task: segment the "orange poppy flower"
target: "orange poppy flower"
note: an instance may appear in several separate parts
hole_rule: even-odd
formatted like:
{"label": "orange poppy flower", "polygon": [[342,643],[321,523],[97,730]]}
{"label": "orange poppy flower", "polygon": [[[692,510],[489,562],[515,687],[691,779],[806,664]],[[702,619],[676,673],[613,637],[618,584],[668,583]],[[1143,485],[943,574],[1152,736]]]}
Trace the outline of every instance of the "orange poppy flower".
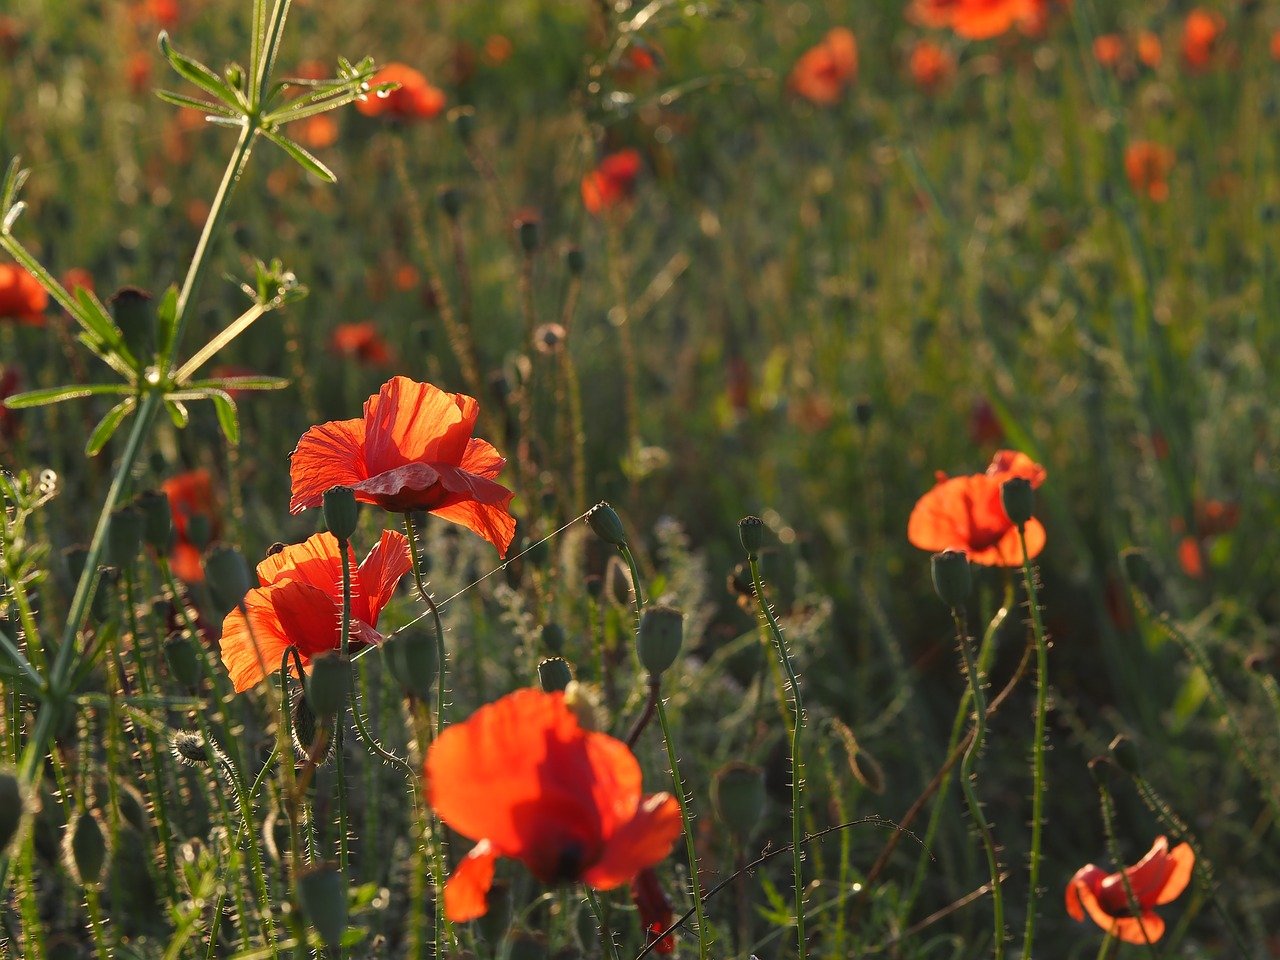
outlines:
{"label": "orange poppy flower", "polygon": [[992,38],[1008,31],[1019,21],[1033,18],[1037,11],[1031,0],[959,0],[954,9],[950,24],[955,33],[965,38],[975,40]]}
{"label": "orange poppy flower", "polygon": [[1120,34],[1099,34],[1094,40],[1092,46],[1094,57],[1097,63],[1104,67],[1113,68],[1118,64],[1124,55],[1125,47],[1124,41]]}
{"label": "orange poppy flower", "polygon": [[[908,521],[908,539],[911,544],[932,553],[952,549],[964,551],[973,563],[995,566],[1017,566],[1023,563],[1023,557],[1017,529],[1009,519],[1002,506],[1000,487],[1006,480],[1021,476],[1037,488],[1047,475],[1045,469],[1022,453],[1002,450],[997,452],[986,473],[950,478],[939,472],[936,485],[917,502]],[[1042,551],[1046,539],[1043,525],[1034,516],[1025,525],[1025,535],[1029,557],[1034,558]]]}
{"label": "orange poppy flower", "polygon": [[1163,57],[1162,44],[1159,35],[1146,29],[1138,33],[1137,40],[1137,54],[1140,62],[1150,69],[1155,69],[1161,64]]}
{"label": "orange poppy flower", "polygon": [[640,153],[631,147],[605,156],[596,169],[583,177],[581,188],[584,204],[590,213],[599,214],[605,210],[619,206],[632,195],[641,164]]}
{"label": "orange poppy flower", "polygon": [[1219,36],[1226,28],[1226,19],[1219,11],[1196,8],[1190,12],[1185,20],[1181,40],[1181,54],[1185,66],[1192,71],[1201,71],[1209,65]]}
{"label": "orange poppy flower", "polygon": [[788,82],[789,88],[798,95],[820,105],[830,105],[839,102],[844,89],[856,79],[858,67],[858,50],[855,36],[852,31],[844,27],[835,27],[828,31],[819,43],[802,54],[791,71]]}
{"label": "orange poppy flower", "polygon": [[1194,852],[1186,842],[1170,850],[1167,837],[1159,836],[1147,855],[1137,864],[1123,870],[1141,913],[1138,917],[1133,916],[1123,878],[1120,872],[1110,874],[1094,864],[1086,865],[1073,876],[1066,890],[1066,910],[1076,921],[1083,921],[1085,913],[1102,928],[1122,941],[1139,944],[1157,941],[1163,934],[1166,924],[1151,908],[1173,901],[1181,894],[1189,882],[1195,862]]}
{"label": "orange poppy flower", "polygon": [[48,294],[32,274],[15,262],[0,263],[0,319],[12,319],[27,325],[42,326],[44,322],[43,312],[48,304]]}
{"label": "orange poppy flower", "polygon": [[422,73],[402,63],[393,63],[380,70],[369,82],[370,86],[391,82],[400,83],[399,87],[384,95],[368,95],[356,101],[357,110],[368,117],[385,115],[393,119],[409,120],[432,119],[442,111],[447,100],[444,92],[430,84]]}
{"label": "orange poppy flower", "polygon": [[1271,36],[1270,41],[1270,54],[1273,59],[1280,62],[1280,30],[1276,30]]}
{"label": "orange poppy flower", "polygon": [[471,436],[479,411],[478,401],[468,396],[445,392],[432,385],[397,376],[383,385],[379,393],[365,402],[363,419],[330,422],[308,429],[291,455],[291,513],[321,505],[325,491],[335,486],[351,486],[358,501],[377,505],[390,512],[427,511],[468,528],[495,545],[504,557],[515,531],[515,521],[508,511],[514,493],[494,481],[506,462],[488,442]]}
{"label": "orange poppy flower", "polygon": [[1164,202],[1169,196],[1167,178],[1174,162],[1174,154],[1171,149],[1148,141],[1136,141],[1127,146],[1124,159],[1125,171],[1131,186],[1135,193],[1146,196],[1158,203]]}
{"label": "orange poppy flower", "polygon": [[947,82],[954,73],[955,63],[950,54],[940,46],[928,40],[921,40],[913,47],[910,57],[909,66],[913,81],[919,88],[927,93],[934,93]]}
{"label": "orange poppy flower", "polygon": [[[203,468],[177,475],[163,482],[162,489],[170,500],[175,540],[169,559],[172,570],[177,577],[187,583],[203,582],[205,578],[201,560],[203,548],[218,532],[219,526],[216,515],[210,473]],[[205,526],[201,543],[193,541],[192,522],[198,518]]]}
{"label": "orange poppy flower", "polygon": [[601,891],[618,887],[665,857],[682,829],[678,800],[665,792],[642,797],[640,764],[624,743],[608,735],[584,730],[562,694],[524,688],[480,709],[467,720],[446,728],[431,747],[425,765],[429,803],[447,825],[477,843],[452,874],[444,890],[445,914],[456,923],[484,915],[497,857],[517,858],[543,884],[582,882]]}
{"label": "orange poppy flower", "polygon": [[[257,564],[257,572],[261,586],[250,590],[244,598],[247,615],[238,608],[225,616],[220,643],[222,659],[237,693],[251,688],[279,667],[284,652],[290,644],[297,648],[305,671],[318,653],[341,649],[342,563],[337,538],[324,531],[299,544],[286,547]],[[376,628],[378,618],[402,576],[413,567],[406,536],[394,531],[384,531],[379,542],[358,567],[349,543],[347,560],[351,575],[351,621],[350,644],[356,648],[384,640]]]}
{"label": "orange poppy flower", "polygon": [[340,324],[332,333],[330,339],[330,348],[337,354],[351,357],[368,366],[385,366],[391,362],[391,354],[389,348],[372,322],[366,322]]}

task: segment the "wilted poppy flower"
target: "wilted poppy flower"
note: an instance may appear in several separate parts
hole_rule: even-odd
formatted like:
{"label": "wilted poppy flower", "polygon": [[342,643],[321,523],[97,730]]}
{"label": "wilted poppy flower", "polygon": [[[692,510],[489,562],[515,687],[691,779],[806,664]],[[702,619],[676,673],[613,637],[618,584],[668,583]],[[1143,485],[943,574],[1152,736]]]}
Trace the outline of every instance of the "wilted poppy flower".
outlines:
{"label": "wilted poppy flower", "polygon": [[[641,924],[647,935],[647,942],[652,943],[672,924],[674,918],[673,907],[652,867],[646,867],[638,872],[630,882],[630,895],[640,914]],[[669,934],[660,938],[653,951],[660,954],[672,954],[675,949],[674,936]]]}
{"label": "wilted poppy flower", "polygon": [[[257,564],[257,573],[261,586],[250,590],[244,598],[245,613],[235,608],[224,620],[220,644],[223,662],[237,693],[248,689],[279,668],[284,651],[291,645],[297,647],[304,670],[318,653],[341,649],[342,560],[337,539],[327,531],[312,536],[303,543],[286,547]],[[353,649],[383,641],[376,627],[378,618],[403,575],[413,567],[406,537],[396,531],[384,531],[380,541],[357,568],[353,549],[348,544],[347,561],[351,577],[351,614],[349,644]]]}
{"label": "wilted poppy flower", "polygon": [[619,205],[632,196],[635,181],[641,167],[641,158],[639,152],[631,147],[605,156],[595,170],[584,176],[581,187],[584,204],[589,212],[596,214]]}
{"label": "wilted poppy flower", "polygon": [[1190,846],[1185,842],[1170,850],[1167,837],[1159,836],[1146,856],[1137,864],[1123,871],[1141,914],[1134,916],[1121,873],[1108,873],[1092,863],[1082,868],[1071,878],[1066,891],[1066,910],[1076,921],[1083,921],[1085,912],[1102,928],[1122,941],[1139,944],[1157,941],[1164,933],[1165,923],[1151,908],[1173,901],[1183,892],[1192,874],[1195,858]]}
{"label": "wilted poppy flower", "polygon": [[514,494],[494,481],[506,462],[488,442],[471,436],[479,411],[478,401],[468,396],[445,392],[432,385],[397,376],[383,385],[379,393],[365,402],[363,419],[330,422],[308,429],[291,455],[291,513],[321,505],[325,491],[335,486],[352,487],[357,501],[374,504],[394,513],[424,510],[468,528],[495,545],[504,557],[516,528],[508,509]]}
{"label": "wilted poppy flower", "polygon": [[1212,57],[1219,35],[1226,29],[1226,19],[1219,11],[1196,8],[1190,12],[1185,20],[1181,40],[1181,54],[1185,66],[1194,71],[1202,70],[1208,66]]}
{"label": "wilted poppy flower", "polygon": [[600,890],[612,889],[630,881],[639,871],[664,859],[682,828],[678,800],[665,792],[642,797],[640,765],[625,743],[605,734],[584,730],[562,694],[524,688],[482,708],[465,721],[446,728],[431,747],[425,765],[429,803],[448,826],[478,843],[455,869],[444,890],[445,916],[458,923],[484,915],[497,857],[517,858],[544,885],[579,882]]}
{"label": "wilted poppy flower", "polygon": [[920,40],[913,48],[910,56],[909,65],[912,78],[917,87],[928,93],[934,93],[950,79],[955,69],[955,62],[949,53],[943,48],[928,40]]}
{"label": "wilted poppy flower", "polygon": [[[936,485],[917,502],[909,518],[907,539],[915,546],[933,553],[951,549],[964,551],[973,563],[995,566],[1019,566],[1024,561],[1017,530],[1005,512],[1001,500],[1001,484],[1014,477],[1026,478],[1033,487],[1039,487],[1046,475],[1044,468],[1022,453],[1003,450],[997,452],[986,473],[952,478],[939,473]],[[1045,530],[1034,516],[1025,525],[1025,536],[1029,558],[1035,558],[1045,546]]]}
{"label": "wilted poppy flower", "polygon": [[858,67],[858,50],[855,36],[852,31],[844,27],[835,27],[828,31],[819,43],[802,54],[792,69],[788,81],[789,88],[798,95],[818,104],[830,105],[839,102],[844,89],[856,79]]}
{"label": "wilted poppy flower", "polygon": [[1151,69],[1156,69],[1163,60],[1163,50],[1161,40],[1157,34],[1148,30],[1138,32],[1137,41],[1137,53],[1139,61],[1145,66]]}
{"label": "wilted poppy flower", "polygon": [[961,0],[955,5],[949,24],[956,34],[966,38],[976,40],[992,38],[1008,31],[1018,22],[1033,17],[1036,13],[1036,8],[1030,0]]}
{"label": "wilted poppy flower", "polygon": [[1125,44],[1121,34],[1102,34],[1095,37],[1092,46],[1094,58],[1102,67],[1113,68],[1118,65],[1124,54]]}
{"label": "wilted poppy flower", "polygon": [[[161,487],[169,499],[172,511],[175,542],[169,559],[174,574],[187,583],[203,582],[205,578],[201,561],[202,551],[209,541],[217,535],[219,526],[215,511],[210,473],[205,469],[196,469],[165,480]],[[194,530],[195,526],[202,526],[202,530]]]}
{"label": "wilted poppy flower", "polygon": [[341,324],[334,329],[330,338],[330,348],[337,354],[351,357],[368,366],[385,366],[391,361],[390,351],[373,322],[365,322]]}
{"label": "wilted poppy flower", "polygon": [[402,63],[392,63],[381,70],[368,82],[371,87],[390,82],[400,83],[399,87],[384,95],[370,94],[356,101],[356,110],[367,116],[385,115],[394,119],[413,120],[434,118],[442,111],[446,103],[446,96],[443,91],[431,85],[422,73]]}
{"label": "wilted poppy flower", "polygon": [[1172,149],[1147,141],[1138,141],[1127,145],[1124,160],[1125,171],[1131,186],[1135,193],[1146,196],[1156,202],[1165,202],[1169,194],[1167,178],[1175,160]]}
{"label": "wilted poppy flower", "polygon": [[13,319],[25,324],[39,326],[44,324],[43,312],[48,305],[48,294],[32,274],[15,262],[0,263],[0,319]]}

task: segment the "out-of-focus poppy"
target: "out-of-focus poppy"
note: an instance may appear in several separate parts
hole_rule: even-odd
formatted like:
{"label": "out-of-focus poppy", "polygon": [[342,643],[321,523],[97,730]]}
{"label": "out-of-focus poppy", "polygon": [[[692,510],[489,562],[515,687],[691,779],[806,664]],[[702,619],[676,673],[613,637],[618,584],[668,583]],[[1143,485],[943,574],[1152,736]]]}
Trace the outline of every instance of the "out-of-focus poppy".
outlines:
{"label": "out-of-focus poppy", "polygon": [[37,279],[18,263],[6,262],[0,264],[0,319],[11,319],[27,325],[42,326],[44,322],[43,313],[48,304],[48,295]]}
{"label": "out-of-focus poppy", "polygon": [[944,28],[950,26],[952,17],[956,8],[961,0],[912,0],[906,10],[906,16],[912,21],[922,26],[930,28]]}
{"label": "out-of-focus poppy", "polygon": [[[1193,870],[1196,855],[1186,842],[1170,850],[1167,837],[1159,836],[1147,854],[1138,864],[1110,874],[1094,864],[1085,865],[1071,878],[1066,891],[1066,909],[1076,921],[1083,921],[1085,913],[1100,927],[1124,942],[1140,944],[1156,942],[1163,934],[1166,923],[1152,908],[1175,900],[1186,888]],[[1125,885],[1126,877],[1140,913],[1134,917]]]}
{"label": "out-of-focus poppy", "polygon": [[302,119],[291,128],[292,135],[302,144],[311,149],[322,149],[333,145],[339,137],[339,129],[336,120],[328,113],[324,113]]}
{"label": "out-of-focus poppy", "polygon": [[682,828],[678,800],[665,792],[642,797],[640,765],[625,743],[605,734],[584,730],[562,694],[525,688],[477,710],[469,719],[446,728],[430,749],[425,766],[429,802],[441,819],[458,833],[478,842],[455,870],[444,889],[445,916],[458,923],[484,915],[497,857],[520,860],[539,881],[548,885],[579,882],[604,891],[627,883],[640,871],[664,859]]}
{"label": "out-of-focus poppy", "polygon": [[1204,538],[1220,535],[1236,529],[1240,519],[1240,508],[1238,503],[1212,499],[1198,499],[1192,504],[1197,536]]}
{"label": "out-of-focus poppy", "polygon": [[977,446],[989,444],[997,444],[1003,441],[1005,436],[1003,428],[990,402],[985,398],[979,398],[972,405],[968,422],[968,431],[971,442]]}
{"label": "out-of-focus poppy", "polygon": [[1225,17],[1219,11],[1196,8],[1189,13],[1184,23],[1180,46],[1183,63],[1190,70],[1198,72],[1209,66],[1219,37],[1226,27]]}
{"label": "out-of-focus poppy", "polygon": [[21,391],[22,383],[21,375],[17,366],[10,364],[0,367],[0,436],[10,441],[16,436],[19,424],[17,411],[9,409],[4,403],[7,398]]}
{"label": "out-of-focus poppy", "polygon": [[583,177],[581,189],[584,204],[589,212],[598,214],[618,206],[631,197],[641,165],[640,153],[631,147],[604,156],[596,169]]}
{"label": "out-of-focus poppy", "polygon": [[1037,11],[1031,0],[960,0],[955,6],[950,21],[950,26],[956,34],[971,40],[988,39],[1006,33],[1020,21],[1034,17]]}
{"label": "out-of-focus poppy", "polygon": [[844,27],[836,27],[829,30],[818,44],[806,51],[800,56],[789,75],[788,86],[796,94],[820,105],[830,105],[839,102],[845,88],[856,79],[858,67],[858,52],[856,38],[852,31]]}
{"label": "out-of-focus poppy", "polygon": [[1205,572],[1205,564],[1200,542],[1195,536],[1186,535],[1179,541],[1177,552],[1179,563],[1184,572],[1189,578],[1198,580],[1204,578]]}
{"label": "out-of-focus poppy", "polygon": [[[915,546],[933,553],[951,549],[964,551],[972,563],[995,566],[1018,566],[1024,562],[1018,531],[1005,513],[1001,499],[1001,484],[1014,477],[1026,478],[1033,487],[1039,487],[1046,475],[1045,469],[1022,453],[1003,450],[997,452],[986,473],[950,478],[939,472],[936,485],[917,502],[908,521],[908,541]],[[1033,517],[1024,525],[1028,557],[1035,558],[1045,546],[1045,531],[1040,521]]]}
{"label": "out-of-focus poppy", "polygon": [[515,521],[508,511],[514,493],[494,481],[506,462],[489,442],[471,437],[480,407],[476,399],[446,392],[432,385],[396,376],[383,385],[379,393],[365,401],[363,418],[330,422],[308,429],[291,455],[291,513],[321,505],[325,491],[336,485],[352,487],[357,500],[399,513],[421,509],[466,527],[495,545],[504,557],[515,531]]}
{"label": "out-of-focus poppy", "polygon": [[1137,52],[1138,60],[1146,67],[1153,70],[1159,67],[1163,58],[1163,48],[1159,35],[1146,29],[1137,34]]}
{"label": "out-of-focus poppy", "polygon": [[[645,867],[632,878],[630,884],[631,897],[640,914],[641,924],[647,935],[647,943],[653,943],[672,923],[674,918],[673,907],[652,867]],[[669,934],[659,939],[653,951],[660,954],[670,954],[675,952],[674,936]]]}
{"label": "out-of-focus poppy", "polygon": [[74,267],[67,270],[62,276],[62,284],[65,289],[74,296],[77,289],[82,288],[91,293],[96,289],[92,274],[88,270],[78,267]]}
{"label": "out-of-focus poppy", "polygon": [[135,3],[131,11],[133,19],[138,22],[153,22],[166,29],[170,29],[177,23],[179,16],[179,10],[177,0],[141,0]]}
{"label": "out-of-focus poppy", "polygon": [[655,44],[635,36],[623,50],[612,70],[614,77],[621,82],[629,82],[641,76],[658,74],[661,69],[664,55],[662,49]]}
{"label": "out-of-focus poppy", "polygon": [[1280,28],[1271,34],[1270,43],[1270,53],[1273,59],[1280,63]]}
{"label": "out-of-focus poppy", "polygon": [[1118,33],[1096,35],[1092,45],[1093,54],[1097,63],[1106,68],[1115,68],[1121,60],[1125,51],[1125,45],[1123,37]]}
{"label": "out-of-focus poppy", "polygon": [[927,93],[935,93],[949,81],[955,70],[955,61],[945,49],[929,40],[919,40],[912,49],[909,60],[909,66],[912,78],[917,87]]}
{"label": "out-of-focus poppy", "polygon": [[330,339],[330,349],[340,355],[352,357],[367,366],[385,366],[391,362],[391,352],[374,323],[368,321],[341,324],[333,330]]}
{"label": "out-of-focus poppy", "polygon": [[149,87],[152,58],[150,54],[142,50],[138,50],[131,54],[125,62],[125,73],[126,83],[130,91],[136,95],[143,93]]}
{"label": "out-of-focus poppy", "polygon": [[220,525],[216,516],[211,477],[208,470],[203,468],[180,474],[163,482],[162,488],[169,499],[172,511],[175,541],[170,557],[170,564],[175,575],[187,583],[203,582],[205,577],[201,561],[202,552],[207,543],[218,534]]}
{"label": "out-of-focus poppy", "polygon": [[1021,16],[1019,25],[1022,32],[1031,37],[1040,37],[1046,33],[1054,4],[1065,7],[1070,5],[1071,0],[1030,0],[1029,9]]}
{"label": "out-of-focus poppy", "polygon": [[386,116],[393,119],[408,120],[432,119],[442,111],[447,101],[445,93],[429,83],[422,73],[402,63],[392,63],[380,70],[369,82],[370,87],[391,82],[399,83],[400,87],[383,95],[370,94],[356,101],[356,110],[367,116]]}
{"label": "out-of-focus poppy", "polygon": [[1168,199],[1169,193],[1167,178],[1173,166],[1174,154],[1171,149],[1149,141],[1136,141],[1127,146],[1124,159],[1125,171],[1131,186],[1135,193],[1149,197],[1153,201],[1161,203]]}
{"label": "out-of-focus poppy", "polygon": [[514,49],[512,42],[503,34],[491,34],[485,39],[482,50],[485,62],[492,67],[500,65],[510,58]]}
{"label": "out-of-focus poppy", "polygon": [[[279,668],[284,651],[290,644],[297,648],[305,671],[318,653],[340,649],[343,596],[342,559],[337,539],[328,532],[316,534],[303,543],[288,546],[257,564],[257,573],[261,586],[250,590],[244,598],[245,612],[235,608],[224,620],[220,644],[222,657],[236,693],[248,689]],[[383,637],[376,629],[378,618],[400,580],[413,567],[406,536],[394,531],[384,531],[379,542],[358,566],[349,543],[346,557],[351,579],[350,649],[381,642]]]}

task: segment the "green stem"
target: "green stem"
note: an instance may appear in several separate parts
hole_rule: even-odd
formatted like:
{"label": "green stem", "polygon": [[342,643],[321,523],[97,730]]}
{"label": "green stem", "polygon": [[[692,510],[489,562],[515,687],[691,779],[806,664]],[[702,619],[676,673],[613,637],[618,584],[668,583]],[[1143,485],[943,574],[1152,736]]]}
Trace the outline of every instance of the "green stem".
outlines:
{"label": "green stem", "polygon": [[1048,645],[1039,605],[1034,572],[1028,553],[1024,525],[1018,525],[1018,531],[1023,560],[1023,572],[1036,647],[1037,665],[1036,704],[1033,750],[1033,786],[1028,898],[1023,950],[1023,957],[1031,957],[1035,928],[1041,848],[1045,786],[1045,740],[1048,685]]}
{"label": "green stem", "polygon": [[[337,782],[339,836],[338,840],[339,864],[342,875],[349,882],[349,850],[347,789],[344,757],[345,703],[338,710],[334,719],[335,731],[335,774]],[[344,661],[348,658],[351,621],[351,596],[352,590],[349,551],[349,542],[341,537],[338,541],[339,551],[342,561],[342,603],[340,637],[340,652]],[[349,955],[344,943],[339,949],[339,957],[343,960]]]}
{"label": "green stem", "polygon": [[609,950],[609,956],[614,960],[620,960],[616,943],[604,912],[595,891],[584,885],[586,898],[597,921],[599,932],[601,939],[607,943]]}
{"label": "green stem", "polygon": [[443,637],[443,630],[438,608],[425,586],[416,540],[416,529],[411,513],[405,512],[404,517],[411,557],[415,585],[419,596],[426,604],[433,619],[436,634],[437,654],[437,696],[435,724],[436,736],[443,730],[445,719],[446,681],[446,652]]}
{"label": "green stem", "polygon": [[798,681],[782,631],[765,596],[759,569],[758,555],[750,554],[748,558],[754,591],[760,611],[768,625],[774,641],[779,659],[786,670],[793,703],[795,722],[791,732],[792,790],[792,836],[798,959],[804,960],[807,955],[805,929],[804,886],[802,867],[803,853],[801,841],[802,827],[800,736],[803,723],[803,706]]}
{"label": "green stem", "polygon": [[[1134,892],[1128,875],[1125,871],[1114,829],[1114,815],[1112,799],[1108,788],[1100,782],[1099,787],[1100,803],[1106,837],[1111,856],[1117,867],[1117,871],[1122,883],[1131,917],[1140,918],[1143,912],[1140,904]],[[1139,924],[1148,950],[1154,960],[1158,960],[1158,953],[1147,933],[1145,924]]]}

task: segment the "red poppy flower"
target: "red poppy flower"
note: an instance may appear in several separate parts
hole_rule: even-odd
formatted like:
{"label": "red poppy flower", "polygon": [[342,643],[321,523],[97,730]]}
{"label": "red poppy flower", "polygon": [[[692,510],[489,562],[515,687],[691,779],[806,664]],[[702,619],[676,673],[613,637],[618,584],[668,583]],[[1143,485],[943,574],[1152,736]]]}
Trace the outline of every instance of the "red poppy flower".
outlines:
{"label": "red poppy flower", "polygon": [[[647,941],[652,944],[672,923],[674,918],[673,907],[652,867],[646,867],[638,872],[630,881],[630,894],[640,914],[641,924],[647,934]],[[670,954],[675,952],[674,936],[669,934],[659,939],[653,951],[659,954]]]}
{"label": "red poppy flower", "polygon": [[478,842],[450,877],[444,892],[445,916],[458,923],[484,915],[497,857],[519,859],[540,882],[548,885],[580,881],[596,889],[608,890],[630,881],[639,871],[664,859],[682,828],[678,801],[666,792],[642,796],[639,762],[623,742],[604,734],[584,730],[562,694],[524,688],[480,709],[467,720],[447,728],[431,747],[425,765],[429,802],[443,821],[459,833]]}
{"label": "red poppy flower", "polygon": [[[210,473],[205,469],[199,469],[178,475],[165,481],[161,487],[169,498],[172,512],[175,542],[170,555],[170,566],[177,577],[187,583],[203,582],[205,578],[201,561],[202,551],[208,540],[216,537],[218,530]],[[193,541],[192,521],[198,519],[206,526],[199,544]]]}
{"label": "red poppy flower", "polygon": [[855,34],[845,27],[835,27],[828,31],[822,41],[801,55],[792,69],[788,82],[789,87],[797,94],[817,104],[830,105],[839,102],[844,89],[856,79],[858,67],[858,52]]}
{"label": "red poppy flower", "polygon": [[0,263],[0,319],[14,319],[24,324],[40,326],[44,324],[43,312],[48,305],[48,295],[37,279],[17,263]]}
{"label": "red poppy flower", "polygon": [[386,115],[393,119],[411,120],[435,118],[443,109],[447,100],[444,92],[430,84],[422,73],[402,63],[391,63],[376,74],[369,82],[371,87],[395,81],[401,85],[385,95],[370,94],[356,101],[356,110],[367,116]]}
{"label": "red poppy flower", "polygon": [[372,322],[366,322],[340,324],[332,333],[330,339],[330,347],[335,353],[353,357],[363,364],[370,366],[385,366],[391,362],[391,354],[389,348]]}
{"label": "red poppy flower", "polygon": [[475,398],[443,391],[431,385],[396,376],[383,385],[379,393],[365,402],[363,419],[330,422],[308,429],[291,455],[292,514],[321,504],[324,492],[334,486],[352,487],[357,501],[374,504],[392,512],[427,511],[468,528],[495,545],[504,557],[515,531],[515,521],[508,509],[514,494],[495,481],[506,461],[488,442],[471,436],[480,408]]}
{"label": "red poppy flower", "polygon": [[1136,141],[1127,146],[1124,159],[1126,175],[1135,193],[1146,196],[1158,203],[1164,202],[1169,196],[1167,177],[1173,166],[1174,154],[1171,149],[1148,141]]}
{"label": "red poppy flower", "polygon": [[[337,538],[325,531],[271,555],[256,566],[261,586],[250,590],[244,599],[247,616],[237,608],[225,617],[220,642],[223,662],[237,693],[249,689],[279,667],[283,653],[290,644],[297,648],[305,670],[316,654],[341,648],[342,565]],[[348,544],[347,560],[351,574],[351,645],[355,648],[384,639],[376,629],[378,618],[403,575],[413,567],[406,537],[396,531],[384,531],[380,541],[357,568],[354,552]]]}
{"label": "red poppy flower", "polygon": [[1158,35],[1148,30],[1142,30],[1137,37],[1137,52],[1139,61],[1145,66],[1151,69],[1156,69],[1163,60],[1163,50],[1161,41]]}
{"label": "red poppy flower", "polygon": [[1125,52],[1125,43],[1121,35],[1113,33],[1095,36],[1092,47],[1094,57],[1098,64],[1104,67],[1113,68],[1118,65]]}
{"label": "red poppy flower", "polygon": [[632,147],[604,156],[595,170],[584,176],[581,187],[584,204],[590,213],[599,214],[605,210],[619,206],[633,194],[635,181],[641,168],[641,158],[639,152]]}
{"label": "red poppy flower", "polygon": [[1183,62],[1188,69],[1197,72],[1206,68],[1210,62],[1219,36],[1226,28],[1226,19],[1219,11],[1196,8],[1190,12],[1185,20],[1181,40],[1181,51]]}
{"label": "red poppy flower", "polygon": [[927,93],[934,93],[947,82],[954,73],[955,63],[950,54],[943,48],[928,40],[921,40],[913,48],[910,56],[909,65],[912,78],[917,87]]}
{"label": "red poppy flower", "polygon": [[1019,21],[1033,18],[1037,11],[1031,0],[958,0],[951,17],[950,26],[958,35],[975,40],[992,38],[1008,31]]}
{"label": "red poppy flower", "polygon": [[94,292],[96,288],[92,274],[87,269],[79,267],[72,267],[67,270],[62,278],[62,285],[68,292],[74,295],[77,289],[82,288],[89,292]]}
{"label": "red poppy flower", "polygon": [[[991,566],[1019,566],[1023,561],[1018,532],[1003,509],[1000,490],[1004,481],[1016,477],[1026,478],[1036,488],[1043,482],[1047,471],[1024,454],[1004,450],[997,452],[986,473],[952,478],[939,473],[936,486],[917,501],[908,522],[908,539],[916,547],[933,552],[954,549],[964,551],[972,562]],[[1025,525],[1025,535],[1029,557],[1035,558],[1045,546],[1045,530],[1034,516]]]}
{"label": "red poppy flower", "polygon": [[930,28],[942,28],[949,27],[955,11],[959,4],[960,0],[913,0],[906,12],[908,18],[919,25]]}
{"label": "red poppy flower", "polygon": [[1077,921],[1083,921],[1085,912],[1103,929],[1125,942],[1140,944],[1157,941],[1164,933],[1165,923],[1151,908],[1173,901],[1183,892],[1192,874],[1195,858],[1190,846],[1184,842],[1170,851],[1167,838],[1159,836],[1146,856],[1137,864],[1123,870],[1140,911],[1140,916],[1134,917],[1121,873],[1108,873],[1092,863],[1082,868],[1071,878],[1066,891],[1066,910]]}

